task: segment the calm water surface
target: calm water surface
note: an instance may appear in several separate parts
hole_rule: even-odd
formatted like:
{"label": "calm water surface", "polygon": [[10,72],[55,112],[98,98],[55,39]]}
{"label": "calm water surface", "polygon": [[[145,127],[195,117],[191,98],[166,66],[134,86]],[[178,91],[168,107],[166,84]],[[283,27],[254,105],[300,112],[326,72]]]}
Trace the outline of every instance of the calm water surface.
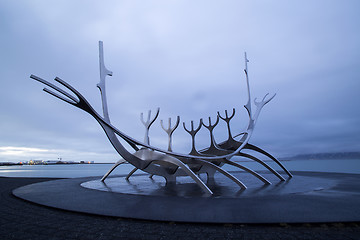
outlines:
{"label": "calm water surface", "polygon": [[[112,164],[77,164],[75,165],[34,165],[12,166],[0,166],[0,176],[7,177],[39,177],[62,178],[89,177],[87,176],[102,176],[111,168]],[[301,160],[283,161],[282,163],[291,171],[316,171],[329,172],[352,173],[360,174],[360,160],[354,159],[349,160],[345,159],[339,160]],[[111,174],[128,174],[133,168],[133,166],[129,164],[122,164]],[[254,170],[266,170],[257,163],[251,162],[238,162]],[[223,169],[230,171],[237,171],[238,169],[231,166],[224,166]],[[266,162],[275,169],[279,170],[278,166],[272,162]]]}

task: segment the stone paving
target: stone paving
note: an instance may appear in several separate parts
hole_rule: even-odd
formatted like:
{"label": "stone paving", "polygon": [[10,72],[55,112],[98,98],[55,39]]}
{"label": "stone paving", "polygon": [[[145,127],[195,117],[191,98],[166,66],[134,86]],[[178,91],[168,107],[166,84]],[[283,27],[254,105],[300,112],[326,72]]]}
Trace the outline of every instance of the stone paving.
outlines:
{"label": "stone paving", "polygon": [[44,239],[49,240],[54,239],[245,239],[345,239],[360,239],[360,222],[347,223],[307,224],[288,224],[284,223],[267,225],[220,224],[195,224],[164,222],[145,221],[83,214],[49,208],[38,205],[18,199],[11,194],[12,190],[21,186],[37,182],[51,180],[43,178],[0,178],[0,192],[1,196],[0,205],[0,239],[30,239],[39,240]]}

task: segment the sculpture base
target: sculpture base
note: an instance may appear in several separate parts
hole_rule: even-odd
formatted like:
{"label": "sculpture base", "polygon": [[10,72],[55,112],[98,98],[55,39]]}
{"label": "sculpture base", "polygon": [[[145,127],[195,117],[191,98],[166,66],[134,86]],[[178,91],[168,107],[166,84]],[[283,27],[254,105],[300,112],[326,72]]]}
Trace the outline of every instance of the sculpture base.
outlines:
{"label": "sculpture base", "polygon": [[179,177],[176,184],[168,184],[160,177],[149,178],[147,174],[133,175],[128,182],[124,176],[109,178],[103,183],[96,177],[66,179],[37,183],[14,189],[13,194],[20,198],[43,205],[66,210],[109,216],[165,221],[224,223],[272,223],[329,222],[360,221],[360,193],[360,174],[323,173],[315,172],[293,172],[294,177],[284,182],[280,181],[272,175],[262,174],[271,181],[273,185],[264,185],[255,178],[243,172],[231,172],[249,187],[245,190],[240,190],[238,185],[222,175],[216,173],[214,181],[209,181],[208,185],[214,192],[214,196],[206,197],[199,187],[187,177]]}

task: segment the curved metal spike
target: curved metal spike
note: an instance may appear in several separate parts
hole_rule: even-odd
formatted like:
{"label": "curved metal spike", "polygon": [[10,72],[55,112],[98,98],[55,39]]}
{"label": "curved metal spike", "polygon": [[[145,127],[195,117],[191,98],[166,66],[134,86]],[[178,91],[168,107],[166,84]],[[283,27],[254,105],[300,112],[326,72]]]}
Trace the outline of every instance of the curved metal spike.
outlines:
{"label": "curved metal spike", "polygon": [[208,149],[204,151],[207,154],[213,154],[218,155],[218,154],[222,155],[223,151],[220,149],[215,141],[215,139],[213,133],[214,128],[216,127],[219,122],[219,115],[217,115],[216,122],[213,124],[211,124],[211,117],[209,117],[209,125],[206,125],[204,122],[203,125],[209,130],[210,138],[210,145]]}
{"label": "curved metal spike", "polygon": [[203,160],[197,159],[193,159],[193,161],[199,162],[203,164],[208,167],[212,168],[219,172],[225,176],[230,179],[238,185],[239,185],[241,189],[245,189],[247,188],[239,179],[235,177],[227,171],[216,165],[210,162]]}
{"label": "curved metal spike", "polygon": [[272,100],[276,95],[276,92],[274,95],[267,100],[266,100],[265,104],[266,104]]}
{"label": "curved metal spike", "polygon": [[257,98],[254,99],[254,102],[257,107],[262,107],[272,100],[276,95],[275,93],[272,97],[268,98],[270,99],[265,100],[266,98],[269,94],[268,92],[263,98],[261,101],[257,101],[256,102]]}
{"label": "curved metal spike", "polygon": [[177,116],[177,120],[174,127],[172,129],[171,126],[171,118],[169,118],[169,127],[166,129],[163,124],[163,120],[160,121],[160,124],[162,128],[168,135],[168,151],[172,152],[172,135],[175,130],[178,126],[180,121],[180,116]]}
{"label": "curved metal spike", "polygon": [[175,130],[178,126],[180,122],[180,116],[177,116],[177,120],[174,127],[172,129],[171,126],[171,118],[168,119],[169,123],[169,127],[167,128],[165,128],[163,124],[163,120],[160,120],[160,124],[162,128],[165,132],[169,134],[174,132]]}
{"label": "curved metal spike", "polygon": [[[55,85],[41,78],[34,75],[32,75],[29,77],[50,87],[51,88],[64,95],[68,98],[72,100],[73,102],[78,103],[79,101],[79,100],[75,98],[75,97],[68,93],[63,90]],[[44,91],[53,95],[61,99],[62,100],[66,101],[65,98],[60,95],[57,94],[50,90],[46,88],[44,88]],[[56,81],[59,78],[55,78]],[[72,103],[72,104],[74,103],[70,102],[68,103]]]}
{"label": "curved metal spike", "polygon": [[193,135],[193,134],[195,135],[201,128],[203,124],[203,121],[201,117],[199,124],[199,125],[194,131],[194,124],[192,120],[191,123],[191,130],[188,130],[186,127],[185,122],[183,122],[183,126],[185,130],[186,131],[190,134]]}
{"label": "curved metal spike", "polygon": [[47,88],[45,88],[42,90],[49,94],[53,95],[55,97],[59,98],[59,99],[64,101],[72,105],[74,105],[77,103],[75,102],[74,102],[65,98],[62,96],[52,91]]}
{"label": "curved metal spike", "polygon": [[261,175],[254,171],[246,167],[234,162],[230,160],[226,160],[226,162],[224,163],[226,163],[233,166],[237,167],[251,174],[256,177],[264,183],[267,184],[271,185],[271,182],[270,182],[265,178]]}
{"label": "curved metal spike", "polygon": [[216,120],[217,121],[213,124],[211,124],[211,117],[209,117],[209,125],[206,125],[203,121],[203,124],[202,122],[203,126],[212,131],[216,126],[219,122],[219,115],[217,115]]}
{"label": "curved metal spike", "polygon": [[237,154],[240,156],[245,157],[253,160],[259,163],[269,170],[271,172],[282,181],[285,181],[285,178],[283,177],[275,170],[267,164],[261,160],[249,154],[243,153],[242,154],[241,152]]}
{"label": "curved metal spike", "polygon": [[135,167],[130,173],[129,171],[129,173],[125,178],[127,181],[130,177],[131,176],[139,169]]}
{"label": "curved metal spike", "polygon": [[191,150],[189,154],[198,156],[201,154],[196,150],[195,143],[195,136],[197,133],[201,128],[204,120],[200,119],[199,125],[194,131],[194,125],[192,120],[191,123],[191,130],[188,130],[186,127],[185,122],[183,122],[183,126],[186,132],[187,132],[191,135],[192,141],[192,146]]}
{"label": "curved metal spike", "polygon": [[140,119],[144,126],[145,126],[145,130],[144,143],[148,145],[150,144],[149,135],[149,130],[152,124],[154,123],[158,116],[160,111],[160,108],[157,108],[157,111],[153,119],[151,119],[151,110],[148,111],[148,116],[147,121],[144,121],[143,117],[143,113],[140,114]]}
{"label": "curved metal spike", "polygon": [[262,149],[254,145],[247,143],[244,148],[247,149],[249,149],[260,153],[270,158],[271,159],[283,169],[287,175],[291,178],[293,177],[291,173],[285,168],[281,162],[269,153]]}
{"label": "curved metal spike", "polygon": [[101,179],[102,182],[106,179],[115,168],[122,164],[126,162],[126,160],[122,159],[120,160],[112,166],[112,167]]}
{"label": "curved metal spike", "polygon": [[235,113],[235,108],[233,108],[233,111],[230,117],[228,116],[228,112],[229,111],[225,110],[225,117],[222,117],[219,111],[217,113],[219,117],[220,118],[226,122],[228,122],[234,117]]}
{"label": "curved metal spike", "polygon": [[219,111],[217,112],[219,117],[226,122],[228,131],[228,138],[227,142],[229,142],[226,144],[230,145],[235,141],[232,136],[231,130],[230,127],[230,121],[235,115],[235,108],[233,108],[233,111],[230,117],[229,118],[227,110],[225,110],[225,117],[222,117],[219,112]]}

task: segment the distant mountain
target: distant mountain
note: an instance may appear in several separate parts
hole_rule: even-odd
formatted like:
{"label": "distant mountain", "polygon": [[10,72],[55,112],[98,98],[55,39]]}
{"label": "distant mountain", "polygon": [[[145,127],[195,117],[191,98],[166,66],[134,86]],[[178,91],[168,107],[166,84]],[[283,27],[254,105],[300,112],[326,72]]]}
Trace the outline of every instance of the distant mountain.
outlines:
{"label": "distant mountain", "polygon": [[301,154],[286,158],[288,160],[298,160],[302,159],[302,160],[306,159],[311,160],[318,159],[316,160],[327,159],[359,159],[360,161],[360,152],[337,152],[335,153],[321,153],[305,154]]}

